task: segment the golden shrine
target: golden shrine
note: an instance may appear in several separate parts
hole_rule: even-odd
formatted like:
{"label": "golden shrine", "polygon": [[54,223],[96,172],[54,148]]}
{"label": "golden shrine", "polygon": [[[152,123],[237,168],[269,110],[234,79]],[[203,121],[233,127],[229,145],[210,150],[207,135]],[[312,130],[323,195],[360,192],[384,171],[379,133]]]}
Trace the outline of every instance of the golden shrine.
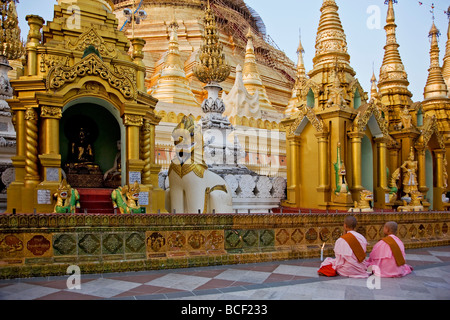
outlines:
{"label": "golden shrine", "polygon": [[[153,112],[157,101],[146,92],[142,49],[145,44],[144,40],[137,38],[131,40],[131,55],[128,54],[130,42],[118,28],[118,23],[112,11],[113,5],[107,1],[61,1],[55,7],[54,20],[45,25],[42,17],[31,15],[26,16],[30,28],[24,61],[24,75],[11,81],[16,96],[9,101],[17,134],[17,151],[12,160],[16,173],[15,181],[8,188],[8,212],[53,212],[53,196],[64,174],[69,184],[78,188],[102,187],[104,173],[116,165],[116,169],[122,172],[119,185],[132,184],[137,180],[141,185],[142,203],[147,212],[155,212],[157,200],[152,198],[152,178],[154,129],[161,119]],[[81,9],[78,16],[74,16],[72,7],[75,3]]]}
{"label": "golden shrine", "polygon": [[[59,0],[54,9],[54,19],[46,24],[40,16],[26,16],[30,28],[23,58],[23,69],[11,83],[15,96],[8,100],[17,137],[16,155],[12,159],[16,179],[8,186],[6,214],[0,214],[0,278],[8,278],[65,274],[68,265],[77,264],[83,273],[114,272],[257,262],[318,256],[322,247],[331,254],[334,242],[343,234],[342,220],[349,210],[358,218],[358,231],[367,237],[370,249],[381,238],[384,222],[391,220],[399,223],[399,236],[408,248],[449,244],[448,180],[449,124],[450,37],[450,27],[444,64],[440,68],[437,27],[431,27],[430,70],[422,102],[412,102],[408,79],[398,49],[393,0],[388,1],[385,55],[378,82],[374,74],[370,96],[363,90],[350,63],[346,39],[335,0],[324,0],[321,8],[313,70],[306,72],[300,43],[297,67],[269,42],[262,21],[240,0],[191,0],[155,1]],[[231,72],[222,84],[222,99],[231,109],[224,112],[235,127],[256,129],[255,135],[275,131],[279,133],[276,143],[245,147],[246,152],[286,158],[286,163],[267,175],[287,176],[287,191],[279,209],[296,213],[201,214],[165,212],[166,195],[158,176],[163,165],[160,153],[183,118],[200,120],[202,116],[201,101],[208,97],[203,83],[195,77],[198,54],[205,38],[205,8],[210,20],[214,11],[217,27],[210,25],[217,47],[222,48]],[[92,193],[101,193],[104,187],[116,210],[106,213],[76,211]],[[200,195],[205,198],[215,191],[231,196],[225,185],[216,184]],[[256,183],[250,175],[249,190],[261,193],[264,185]],[[205,173],[186,170],[185,174],[196,174],[196,182]],[[178,145],[189,141],[180,135]],[[146,15],[132,16],[145,8]],[[275,193],[275,185],[267,194]]]}
{"label": "golden shrine", "polygon": [[[352,207],[355,201],[359,201],[363,190],[373,192],[375,208],[385,209],[393,208],[411,201],[410,189],[423,195],[422,205],[426,209],[442,210],[448,205],[447,190],[448,155],[450,143],[448,139],[448,115],[450,102],[439,60],[439,48],[437,44],[438,31],[434,24],[430,32],[431,43],[429,76],[425,89],[423,101],[413,103],[408,87],[408,78],[398,50],[394,6],[395,1],[389,0],[385,29],[387,38],[384,58],[380,71],[378,86],[374,74],[370,96],[364,92],[350,64],[345,32],[342,27],[336,1],[323,1],[317,36],[313,69],[307,74],[301,59],[295,87],[296,95],[288,118],[281,122],[286,129],[288,186],[285,206],[299,208],[346,209]],[[348,185],[345,194],[340,191],[344,176]],[[449,51],[445,58],[448,67]]]}

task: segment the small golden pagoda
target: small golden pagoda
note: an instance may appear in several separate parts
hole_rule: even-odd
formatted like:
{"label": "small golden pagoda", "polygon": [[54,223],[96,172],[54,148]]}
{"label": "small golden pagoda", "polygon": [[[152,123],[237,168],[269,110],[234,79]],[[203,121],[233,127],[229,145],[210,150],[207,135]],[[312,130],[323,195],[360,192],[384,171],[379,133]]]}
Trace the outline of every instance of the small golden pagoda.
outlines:
{"label": "small golden pagoda", "polygon": [[448,202],[446,195],[448,164],[446,160],[450,145],[448,141],[448,100],[444,74],[448,64],[448,50],[442,72],[439,63],[438,32],[434,24],[430,32],[431,43],[429,75],[422,102],[412,102],[407,75],[398,50],[394,6],[397,1],[389,0],[385,29],[387,38],[384,57],[377,87],[375,75],[371,79],[372,85],[370,97],[361,87],[350,64],[346,38],[339,16],[336,0],[323,0],[316,42],[316,52],[313,62],[313,68],[306,76],[302,62],[302,47],[299,48],[298,73],[290,104],[286,111],[287,118],[282,122],[286,129],[287,169],[287,199],[283,206],[298,208],[312,208],[350,210],[354,203],[373,193],[373,206],[380,209],[402,207],[406,210],[416,208],[442,210]]}
{"label": "small golden pagoda", "polygon": [[11,82],[16,94],[10,101],[17,137],[17,154],[12,160],[16,173],[15,180],[8,189],[7,212],[52,212],[55,200],[52,196],[64,177],[73,188],[102,188],[108,175],[115,172],[119,175],[118,185],[131,185],[137,180],[140,184],[140,202],[149,214],[164,206],[164,195],[153,190],[157,183],[157,173],[159,169],[154,162],[155,127],[161,119],[153,113],[157,100],[145,92],[145,67],[142,61],[145,42],[139,38],[131,38],[131,57],[129,53],[130,43],[124,33],[118,30],[118,21],[114,15],[112,2],[101,0],[59,0],[54,9],[54,19],[45,25],[41,17],[29,14],[26,18],[30,27],[24,64],[24,75]]}

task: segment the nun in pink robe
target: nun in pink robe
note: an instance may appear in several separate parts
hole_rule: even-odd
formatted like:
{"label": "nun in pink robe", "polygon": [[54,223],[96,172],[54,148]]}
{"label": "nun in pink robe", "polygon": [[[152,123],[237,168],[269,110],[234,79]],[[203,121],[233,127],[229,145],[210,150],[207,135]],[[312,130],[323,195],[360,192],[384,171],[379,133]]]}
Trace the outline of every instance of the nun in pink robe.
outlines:
{"label": "nun in pink robe", "polygon": [[[387,237],[375,244],[368,260],[365,262],[367,267],[376,266],[376,268],[371,267],[376,276],[389,278],[406,276],[412,272],[412,267],[405,263],[405,256],[404,245],[400,239],[395,234],[397,230],[397,223],[393,222],[387,222],[384,227],[383,231]],[[397,246],[395,249],[398,256],[396,258],[390,245],[384,240],[394,240]],[[401,262],[396,261],[401,259]]]}
{"label": "nun in pink robe", "polygon": [[354,278],[368,278],[367,268],[364,262],[365,254],[367,246],[367,241],[364,236],[353,230],[356,226],[356,219],[351,216],[345,218],[344,225],[345,232],[352,234],[358,243],[359,243],[362,257],[358,259],[349,243],[342,237],[336,240],[334,248],[335,258],[326,258],[321,265],[319,271],[318,271],[320,275],[329,276],[337,275]]}

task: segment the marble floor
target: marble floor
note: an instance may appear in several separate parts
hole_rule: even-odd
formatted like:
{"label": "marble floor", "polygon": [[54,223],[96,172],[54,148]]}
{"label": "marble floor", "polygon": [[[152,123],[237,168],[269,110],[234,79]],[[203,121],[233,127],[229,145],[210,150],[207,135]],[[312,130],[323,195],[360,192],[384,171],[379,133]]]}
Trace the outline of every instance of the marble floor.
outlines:
{"label": "marble floor", "polygon": [[219,301],[258,300],[450,300],[450,246],[419,249],[407,250],[406,262],[414,268],[413,273],[403,278],[383,279],[353,279],[342,277],[327,278],[317,276],[317,270],[320,264],[320,259],[307,259],[224,266],[109,274],[82,275],[79,289],[68,289],[69,276],[0,280],[0,300],[97,300],[101,299],[116,300],[211,300]]}

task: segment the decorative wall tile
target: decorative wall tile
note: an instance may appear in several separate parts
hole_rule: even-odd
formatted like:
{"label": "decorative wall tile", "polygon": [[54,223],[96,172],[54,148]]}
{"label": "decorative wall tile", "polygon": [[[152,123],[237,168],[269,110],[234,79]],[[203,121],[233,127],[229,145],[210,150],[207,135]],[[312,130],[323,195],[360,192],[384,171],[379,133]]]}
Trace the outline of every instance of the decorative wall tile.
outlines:
{"label": "decorative wall tile", "polygon": [[283,228],[284,229],[278,229],[274,232],[276,232],[275,239],[275,245],[278,246],[284,246],[289,245],[290,241],[290,236],[289,231]]}
{"label": "decorative wall tile", "polygon": [[299,228],[294,228],[291,234],[291,239],[294,245],[298,245],[301,244],[305,236],[304,237],[304,232]]}
{"label": "decorative wall tile", "polygon": [[214,231],[210,231],[206,232],[205,247],[205,248],[208,252],[223,253],[224,253],[224,248],[225,244],[224,237],[224,231],[222,230],[212,230]]}
{"label": "decorative wall tile", "polygon": [[107,233],[109,234],[104,234],[102,237],[102,254],[109,254],[113,255],[118,254],[123,254],[124,252],[124,241],[123,234],[119,233]]}
{"label": "decorative wall tile", "polygon": [[26,243],[24,239],[24,234],[17,233],[19,234],[0,234],[0,260],[4,260],[18,258],[22,258],[24,255],[24,251]]}
{"label": "decorative wall tile", "polygon": [[242,249],[242,248],[244,244],[242,237],[242,231],[240,230],[226,230],[225,233],[225,249],[228,250],[233,250]]}
{"label": "decorative wall tile", "polygon": [[125,235],[125,253],[145,253],[145,234],[142,232],[133,232]]}
{"label": "decorative wall tile", "polygon": [[64,233],[59,233],[61,234],[57,234],[53,235],[53,251],[55,255],[55,256],[59,256],[76,255],[77,253],[77,236],[76,234]]}
{"label": "decorative wall tile", "polygon": [[264,230],[260,230],[260,235],[259,239],[260,247],[273,247],[275,244],[275,230],[265,229]]}
{"label": "decorative wall tile", "polygon": [[79,234],[78,237],[78,244],[79,250],[78,254],[81,255],[99,255],[101,252],[101,241],[100,234],[87,233],[85,234]]}
{"label": "decorative wall tile", "polygon": [[26,244],[25,249],[25,257],[49,257],[53,256],[52,241],[52,236],[49,234],[24,234],[24,241]]}
{"label": "decorative wall tile", "polygon": [[204,232],[200,231],[188,231],[187,234],[187,250],[192,251],[192,250],[197,251],[205,250],[206,237]]}
{"label": "decorative wall tile", "polygon": [[146,242],[147,254],[151,257],[165,257],[165,253],[167,250],[167,232],[163,231],[147,231],[146,234]]}
{"label": "decorative wall tile", "polygon": [[318,238],[318,234],[316,230],[313,228],[309,228],[305,235],[305,239],[311,244],[311,243],[315,243]]}

